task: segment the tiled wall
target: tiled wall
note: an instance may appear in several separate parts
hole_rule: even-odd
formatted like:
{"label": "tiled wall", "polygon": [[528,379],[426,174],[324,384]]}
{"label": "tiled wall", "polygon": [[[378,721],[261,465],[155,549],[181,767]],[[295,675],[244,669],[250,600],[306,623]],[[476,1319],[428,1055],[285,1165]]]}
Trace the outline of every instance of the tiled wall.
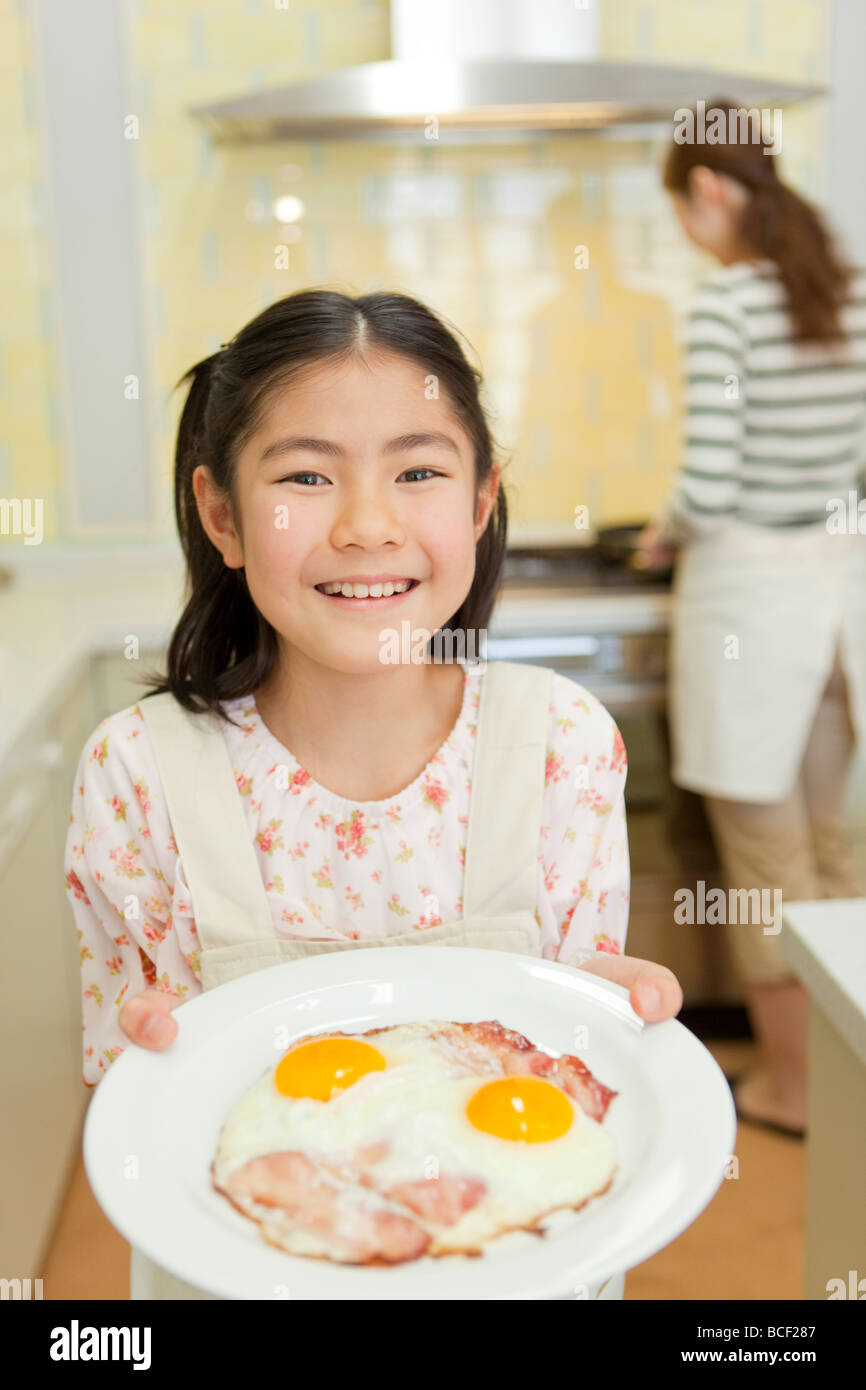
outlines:
{"label": "tiled wall", "polygon": [[[596,522],[638,519],[651,511],[664,493],[676,460],[678,395],[677,318],[697,277],[711,266],[685,244],[657,182],[664,146],[621,133],[546,136],[481,147],[430,143],[286,142],[278,145],[214,146],[185,112],[189,106],[389,55],[387,0],[296,0],[281,9],[271,0],[127,0],[131,110],[140,116],[145,297],[154,387],[163,403],[153,466],[160,482],[164,531],[171,528],[171,455],[181,393],[169,400],[172,385],[191,363],[226,340],[262,306],[303,286],[322,283],[357,292],[386,285],[419,295],[464,331],[485,371],[495,432],[506,452],[513,518],[520,522],[569,525],[576,505],[587,504]],[[52,343],[52,285],[36,103],[24,2],[0,0],[0,97],[6,137],[0,146],[4,177],[0,200],[0,284],[4,306],[0,379],[6,407],[0,432],[0,495],[45,495],[45,536],[64,535],[62,456],[55,423],[57,382]],[[820,0],[609,0],[603,9],[602,48],[606,57],[674,61],[820,81],[825,75],[827,8]],[[820,196],[820,108],[803,108],[786,118],[783,172],[810,196]],[[274,245],[284,238],[270,211],[280,193],[300,196],[306,208],[285,270],[274,270]],[[575,269],[575,247],[587,247],[589,267]]]}

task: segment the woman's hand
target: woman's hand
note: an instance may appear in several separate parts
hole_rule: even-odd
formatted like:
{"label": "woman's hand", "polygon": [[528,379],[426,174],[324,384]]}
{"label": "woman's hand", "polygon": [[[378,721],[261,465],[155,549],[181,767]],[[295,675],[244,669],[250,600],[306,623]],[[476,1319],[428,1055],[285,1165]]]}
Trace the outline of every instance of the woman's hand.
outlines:
{"label": "woman's hand", "polygon": [[662,538],[659,528],[651,523],[640,532],[635,541],[635,562],[643,569],[662,569],[670,567],[674,562],[678,548]]}
{"label": "woman's hand", "polygon": [[662,1021],[677,1016],[683,1004],[682,988],[672,971],[661,965],[633,957],[612,955],[598,951],[593,958],[577,967],[630,989],[630,1003],[635,1012],[648,1022]]}
{"label": "woman's hand", "polygon": [[150,1050],[160,1050],[168,1046],[176,1037],[178,1030],[177,1022],[171,1017],[171,1011],[183,1001],[176,993],[149,989],[125,1002],[119,1011],[118,1022],[121,1029],[131,1041]]}

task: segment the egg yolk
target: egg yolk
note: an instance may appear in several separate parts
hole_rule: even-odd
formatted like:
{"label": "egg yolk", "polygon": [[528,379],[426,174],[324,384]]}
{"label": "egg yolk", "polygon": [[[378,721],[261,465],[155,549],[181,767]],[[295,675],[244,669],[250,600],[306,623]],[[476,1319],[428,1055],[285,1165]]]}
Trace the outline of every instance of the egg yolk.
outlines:
{"label": "egg yolk", "polygon": [[474,1093],[468,1102],[466,1113],[471,1124],[477,1129],[502,1139],[532,1143],[553,1140],[566,1133],[573,1123],[572,1107],[567,1097],[558,1087],[543,1079],[523,1076],[504,1078],[487,1083]]}
{"label": "egg yolk", "polygon": [[367,1073],[384,1069],[386,1065],[385,1057],[373,1045],[357,1040],[342,1038],[320,1038],[292,1049],[281,1059],[274,1072],[274,1079],[277,1090],[283,1095],[294,1098],[309,1098],[326,1101],[352,1085]]}

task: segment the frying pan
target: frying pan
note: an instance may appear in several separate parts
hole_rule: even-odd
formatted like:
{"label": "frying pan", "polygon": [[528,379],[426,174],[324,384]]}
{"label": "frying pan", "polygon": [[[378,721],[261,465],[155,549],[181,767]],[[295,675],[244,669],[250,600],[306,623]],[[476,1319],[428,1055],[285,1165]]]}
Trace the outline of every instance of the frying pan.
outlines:
{"label": "frying pan", "polygon": [[637,537],[647,523],[637,523],[600,528],[596,534],[595,550],[603,562],[613,567],[627,570],[637,578],[650,582],[669,581],[673,574],[673,566],[649,567],[642,563],[642,557],[637,550]]}

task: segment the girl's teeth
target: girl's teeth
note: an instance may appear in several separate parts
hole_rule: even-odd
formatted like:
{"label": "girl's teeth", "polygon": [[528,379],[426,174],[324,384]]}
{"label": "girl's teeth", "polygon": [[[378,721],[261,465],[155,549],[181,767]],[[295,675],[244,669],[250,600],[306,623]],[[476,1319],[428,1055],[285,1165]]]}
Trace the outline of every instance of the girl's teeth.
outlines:
{"label": "girl's teeth", "polygon": [[411,585],[411,581],[403,581],[396,584],[389,582],[368,585],[360,583],[356,584],[335,582],[321,586],[326,595],[335,595],[339,594],[345,597],[363,599],[369,597],[375,598],[392,596],[392,594],[405,592]]}

